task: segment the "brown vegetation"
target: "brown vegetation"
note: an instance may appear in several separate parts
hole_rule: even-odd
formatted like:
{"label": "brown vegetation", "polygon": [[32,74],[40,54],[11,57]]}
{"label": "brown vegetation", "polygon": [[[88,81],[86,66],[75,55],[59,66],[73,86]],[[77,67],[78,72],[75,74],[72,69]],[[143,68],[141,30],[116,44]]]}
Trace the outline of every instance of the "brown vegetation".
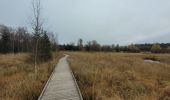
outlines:
{"label": "brown vegetation", "polygon": [[[139,53],[134,54],[130,53],[88,53],[74,52],[70,52],[69,55],[71,55],[69,61],[77,80],[84,99],[87,100],[169,100],[170,98],[170,55],[166,54],[153,54],[147,53],[149,54]],[[145,62],[144,59],[149,57],[153,59],[153,58],[159,61],[161,62],[159,63],[149,62]]]}
{"label": "brown vegetation", "polygon": [[18,53],[20,54],[1,54],[0,57],[0,99],[3,100],[36,100],[41,92],[41,91],[49,77],[55,64],[56,64],[58,60],[61,56],[59,53],[55,53],[53,57],[53,60],[47,62],[39,63],[38,66],[38,73],[37,77],[35,77],[34,68],[34,63],[32,57],[31,58],[30,54],[22,53]]}

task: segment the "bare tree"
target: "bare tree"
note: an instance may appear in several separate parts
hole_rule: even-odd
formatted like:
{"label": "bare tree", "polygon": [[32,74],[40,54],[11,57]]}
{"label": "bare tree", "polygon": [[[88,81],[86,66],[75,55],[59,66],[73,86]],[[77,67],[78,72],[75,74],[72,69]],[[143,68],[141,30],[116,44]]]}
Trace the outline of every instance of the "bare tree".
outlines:
{"label": "bare tree", "polygon": [[35,55],[35,65],[34,63],[35,67],[35,72],[37,75],[37,59],[38,49],[38,45],[39,37],[41,32],[40,32],[42,28],[41,12],[41,0],[32,0],[33,15],[32,23],[32,27],[34,31],[35,39],[35,43],[36,41],[35,46],[35,51],[34,49]]}
{"label": "bare tree", "polygon": [[41,15],[41,0],[32,0],[33,16],[32,23],[32,27],[34,31],[35,34],[39,34],[42,28],[42,24]]}

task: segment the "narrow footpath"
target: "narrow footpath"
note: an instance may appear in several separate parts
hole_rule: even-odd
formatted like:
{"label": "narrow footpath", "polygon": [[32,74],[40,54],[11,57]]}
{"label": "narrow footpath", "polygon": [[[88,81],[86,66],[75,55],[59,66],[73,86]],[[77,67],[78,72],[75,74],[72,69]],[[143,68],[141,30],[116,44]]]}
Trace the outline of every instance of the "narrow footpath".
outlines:
{"label": "narrow footpath", "polygon": [[67,61],[68,55],[65,55],[64,57],[60,59],[58,64],[55,68],[51,76],[43,90],[38,100],[83,100],[80,92],[74,77],[70,68]]}

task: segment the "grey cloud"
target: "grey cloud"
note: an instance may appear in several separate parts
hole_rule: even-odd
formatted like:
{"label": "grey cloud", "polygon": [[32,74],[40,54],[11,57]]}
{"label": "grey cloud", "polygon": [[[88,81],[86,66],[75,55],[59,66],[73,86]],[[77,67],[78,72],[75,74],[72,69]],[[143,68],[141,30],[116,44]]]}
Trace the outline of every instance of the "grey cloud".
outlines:
{"label": "grey cloud", "polygon": [[[114,43],[127,44],[132,42],[136,43],[151,42],[170,42],[167,38],[170,34],[170,0],[42,0],[43,4],[43,12],[44,18],[47,18],[48,20],[45,26],[59,34],[59,39],[60,43],[69,43],[71,40],[76,42],[78,38],[82,38],[85,40],[89,40],[94,39],[98,41],[103,44],[110,44]],[[25,20],[30,13],[30,0],[0,0],[0,12],[2,12],[0,15],[0,23],[11,25],[24,25]],[[7,3],[12,2],[12,5]],[[4,13],[7,11],[9,13]],[[13,18],[10,17],[13,16]]]}

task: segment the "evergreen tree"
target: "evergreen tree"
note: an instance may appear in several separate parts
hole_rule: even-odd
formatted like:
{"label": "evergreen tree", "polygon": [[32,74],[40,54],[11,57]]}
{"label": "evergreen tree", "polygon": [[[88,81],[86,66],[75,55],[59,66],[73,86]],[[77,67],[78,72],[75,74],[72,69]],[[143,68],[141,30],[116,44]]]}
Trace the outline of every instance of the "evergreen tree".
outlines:
{"label": "evergreen tree", "polygon": [[40,56],[43,60],[47,60],[51,58],[52,56],[51,52],[52,50],[50,41],[46,31],[43,31],[42,35],[43,33],[43,35],[40,40],[40,45],[39,52],[40,50],[39,54],[39,58]]}
{"label": "evergreen tree", "polygon": [[10,33],[8,27],[6,27],[4,26],[1,30],[2,38],[1,43],[2,47],[1,52],[6,53],[10,52],[11,51],[10,44]]}

